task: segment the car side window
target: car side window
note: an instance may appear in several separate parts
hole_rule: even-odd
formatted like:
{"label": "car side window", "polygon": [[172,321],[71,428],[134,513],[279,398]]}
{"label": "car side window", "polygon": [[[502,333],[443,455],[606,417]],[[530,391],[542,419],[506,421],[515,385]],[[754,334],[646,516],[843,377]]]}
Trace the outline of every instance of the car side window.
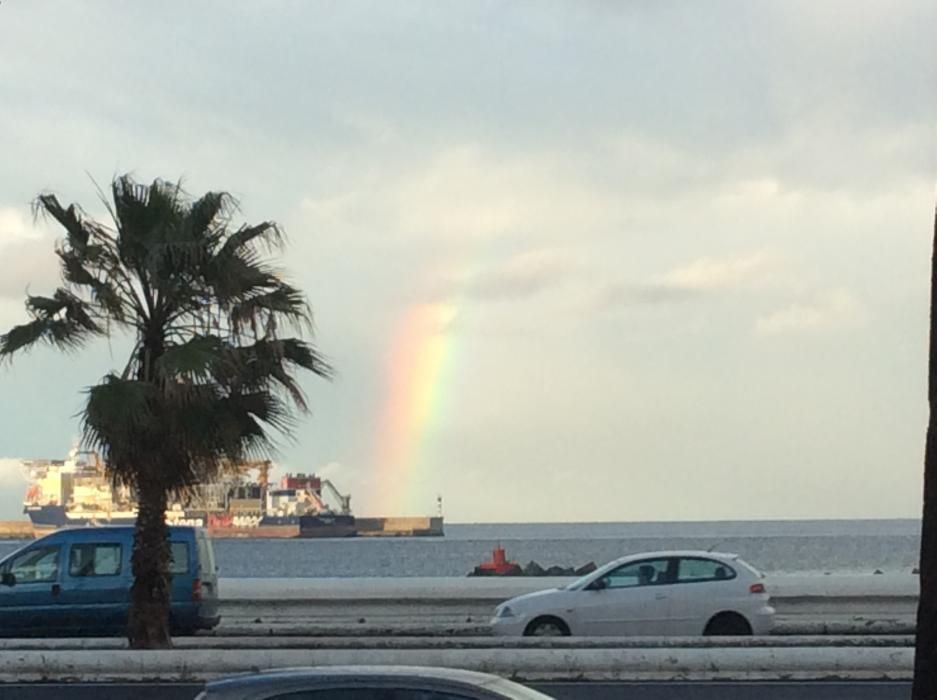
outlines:
{"label": "car side window", "polygon": [[120,544],[102,543],[72,545],[69,557],[69,575],[73,577],[106,576],[114,576],[119,574],[121,570],[121,559],[122,549]]}
{"label": "car side window", "polygon": [[171,561],[170,566],[170,573],[173,575],[186,574],[189,570],[189,545],[185,542],[170,542]]}
{"label": "car side window", "polygon": [[25,552],[11,560],[5,568],[5,571],[14,575],[17,583],[32,583],[55,582],[58,578],[58,561],[60,548],[56,546],[48,546],[44,547],[36,547]]}
{"label": "car side window", "polygon": [[671,583],[672,581],[669,575],[670,565],[670,559],[662,558],[663,559],[647,560],[629,563],[614,569],[603,577],[609,589],[635,587],[649,585]]}
{"label": "car side window", "polygon": [[737,574],[733,568],[722,562],[701,558],[681,558],[679,564],[678,581],[682,583],[689,583],[728,580],[736,578]]}

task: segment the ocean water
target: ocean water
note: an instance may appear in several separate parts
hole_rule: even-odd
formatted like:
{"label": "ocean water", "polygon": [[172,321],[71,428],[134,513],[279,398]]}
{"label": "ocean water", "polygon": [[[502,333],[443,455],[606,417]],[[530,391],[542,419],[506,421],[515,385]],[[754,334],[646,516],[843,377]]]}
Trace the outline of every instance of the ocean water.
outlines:
{"label": "ocean water", "polygon": [[[499,543],[505,548],[508,558],[523,565],[532,560],[544,565],[580,566],[592,561],[598,564],[636,552],[676,549],[714,549],[736,553],[766,572],[898,572],[910,572],[917,562],[920,524],[915,520],[794,520],[790,521],[753,521],[654,523],[447,524],[444,538],[268,540],[215,540],[215,548],[221,576],[229,577],[366,577],[463,576],[488,557]],[[5,541],[0,544],[0,557],[20,545]]]}

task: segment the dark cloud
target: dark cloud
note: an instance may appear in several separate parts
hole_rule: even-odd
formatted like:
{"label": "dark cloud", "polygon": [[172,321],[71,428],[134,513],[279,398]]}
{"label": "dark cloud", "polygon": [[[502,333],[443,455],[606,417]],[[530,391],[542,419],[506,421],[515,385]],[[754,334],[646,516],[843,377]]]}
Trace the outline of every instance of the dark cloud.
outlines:
{"label": "dark cloud", "polygon": [[693,301],[705,294],[705,290],[675,285],[658,283],[632,284],[625,283],[609,286],[599,294],[599,306],[606,309],[633,306],[649,306],[671,304]]}
{"label": "dark cloud", "polygon": [[531,297],[551,288],[564,284],[568,281],[570,272],[556,261],[533,266],[510,266],[485,272],[473,278],[468,284],[468,294],[477,299],[490,301],[513,300]]}

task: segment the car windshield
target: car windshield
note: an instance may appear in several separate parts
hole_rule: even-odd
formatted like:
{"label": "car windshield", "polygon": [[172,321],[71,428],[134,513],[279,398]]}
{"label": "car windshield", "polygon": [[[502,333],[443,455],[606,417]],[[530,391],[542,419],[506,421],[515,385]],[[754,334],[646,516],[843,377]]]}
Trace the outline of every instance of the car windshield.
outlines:
{"label": "car windshield", "polygon": [[606,572],[613,567],[614,563],[610,563],[603,566],[596,570],[577,578],[572,582],[562,587],[562,590],[577,590],[585,586],[591,580],[597,577],[598,574]]}
{"label": "car windshield", "polygon": [[595,575],[595,571],[591,573],[576,579],[571,583],[565,586],[561,588],[564,590],[577,590],[582,587],[586,585],[591,578]]}
{"label": "car windshield", "polygon": [[545,694],[528,687],[515,682],[503,679],[498,679],[490,683],[487,687],[492,690],[503,695],[503,696],[517,700],[551,700],[551,696]]}

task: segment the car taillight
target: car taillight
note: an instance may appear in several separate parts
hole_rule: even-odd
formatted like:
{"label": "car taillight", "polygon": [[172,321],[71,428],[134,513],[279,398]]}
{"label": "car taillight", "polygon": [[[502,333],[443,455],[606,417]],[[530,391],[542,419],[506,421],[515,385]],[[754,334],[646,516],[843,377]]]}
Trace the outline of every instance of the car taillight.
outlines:
{"label": "car taillight", "polygon": [[202,584],[199,578],[194,578],[192,586],[192,598],[193,602],[200,602],[202,599]]}
{"label": "car taillight", "polygon": [[750,586],[750,594],[762,594],[766,592],[765,584],[761,583],[755,583]]}

